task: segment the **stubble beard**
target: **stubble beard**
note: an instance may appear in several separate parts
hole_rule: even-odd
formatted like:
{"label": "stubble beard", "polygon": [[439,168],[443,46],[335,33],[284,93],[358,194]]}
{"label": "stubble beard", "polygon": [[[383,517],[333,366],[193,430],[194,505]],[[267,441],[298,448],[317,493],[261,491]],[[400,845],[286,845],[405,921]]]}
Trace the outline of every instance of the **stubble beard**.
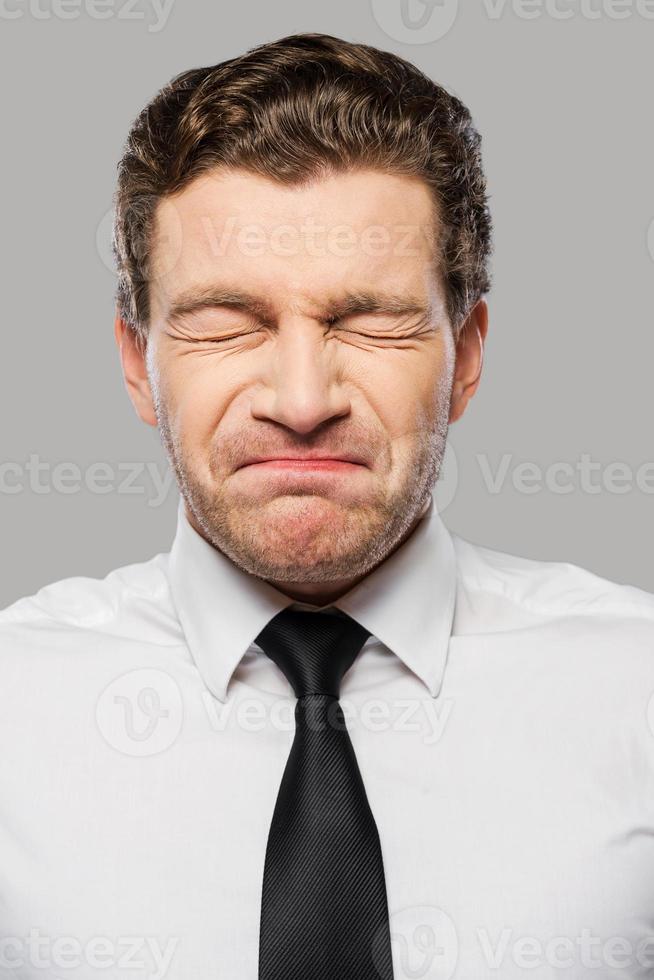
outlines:
{"label": "stubble beard", "polygon": [[[277,583],[328,583],[363,577],[390,555],[406,536],[425,507],[439,475],[445,451],[448,428],[449,392],[443,391],[440,397],[436,422],[431,430],[425,430],[405,468],[399,488],[357,504],[351,502],[341,505],[331,497],[325,520],[316,524],[315,499],[304,490],[295,496],[285,490],[284,501],[293,496],[292,518],[287,504],[275,499],[263,506],[259,500],[249,501],[224,489],[226,482],[209,485],[199,478],[183,445],[174,432],[165,400],[160,392],[153,398],[160,436],[185,504],[205,539],[247,573],[266,581]],[[276,524],[274,517],[277,508],[280,516]]]}

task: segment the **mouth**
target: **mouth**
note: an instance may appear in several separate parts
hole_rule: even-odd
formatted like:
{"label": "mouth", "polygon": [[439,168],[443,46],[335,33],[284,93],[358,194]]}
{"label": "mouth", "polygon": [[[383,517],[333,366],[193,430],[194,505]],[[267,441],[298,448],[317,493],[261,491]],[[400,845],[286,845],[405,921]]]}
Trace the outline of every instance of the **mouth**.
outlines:
{"label": "mouth", "polygon": [[329,472],[344,472],[359,469],[363,464],[342,458],[332,457],[313,457],[309,458],[285,457],[275,457],[262,460],[257,460],[242,465],[239,469],[248,468],[262,470],[278,470],[304,472],[314,471]]}
{"label": "mouth", "polygon": [[352,470],[366,465],[360,457],[347,454],[343,455],[287,455],[254,457],[247,460],[238,468],[251,467],[262,469],[275,469],[294,470],[304,472],[313,470],[328,471],[343,471]]}

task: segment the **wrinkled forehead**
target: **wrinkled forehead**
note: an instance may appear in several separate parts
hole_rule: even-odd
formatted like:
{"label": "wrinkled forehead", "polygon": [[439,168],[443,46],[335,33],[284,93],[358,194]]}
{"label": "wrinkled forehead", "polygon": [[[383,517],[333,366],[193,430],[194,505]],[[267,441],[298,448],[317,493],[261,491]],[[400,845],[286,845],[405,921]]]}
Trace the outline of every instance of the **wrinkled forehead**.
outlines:
{"label": "wrinkled forehead", "polygon": [[422,179],[370,171],[358,171],[328,176],[301,186],[286,185],[252,173],[218,171],[198,177],[178,194],[159,201],[153,222],[150,263],[153,312],[163,313],[173,298],[197,284],[216,281],[233,286],[246,286],[249,291],[281,304],[306,298],[319,305],[322,295],[332,297],[340,291],[351,293],[381,285],[395,293],[427,294],[440,287],[436,243],[439,228],[436,207],[430,188]]}

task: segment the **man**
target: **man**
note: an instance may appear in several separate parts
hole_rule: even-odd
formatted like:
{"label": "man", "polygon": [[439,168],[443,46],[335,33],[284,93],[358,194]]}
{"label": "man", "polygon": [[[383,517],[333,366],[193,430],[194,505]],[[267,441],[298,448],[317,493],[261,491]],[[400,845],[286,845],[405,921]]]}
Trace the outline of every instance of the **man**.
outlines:
{"label": "man", "polygon": [[119,279],[116,336],[129,395],[141,420],[158,427],[181,490],[178,527],[171,551],[96,579],[66,579],[12,605],[1,616],[0,952],[7,975],[26,977],[139,977],[246,980],[537,977],[641,977],[654,975],[654,709],[654,603],[650,595],[566,563],[546,563],[481,548],[446,530],[432,500],[449,426],[463,414],[479,383],[488,319],[490,221],[478,136],[467,108],[411,65],[388,53],[323,35],[301,35],[270,43],[222,65],[185,72],[160,92],[134,123],[119,167],[115,235]]}

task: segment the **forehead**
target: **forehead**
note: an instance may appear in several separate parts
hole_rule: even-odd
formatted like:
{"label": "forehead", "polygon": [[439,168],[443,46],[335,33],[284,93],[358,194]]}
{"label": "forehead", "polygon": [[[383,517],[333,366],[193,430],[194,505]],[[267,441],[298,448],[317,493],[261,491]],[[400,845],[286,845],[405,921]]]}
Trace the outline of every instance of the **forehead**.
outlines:
{"label": "forehead", "polygon": [[337,290],[358,290],[383,283],[386,288],[422,292],[433,290],[436,222],[434,198],[426,183],[418,178],[366,170],[329,175],[301,186],[285,185],[262,176],[239,171],[215,171],[198,177],[178,194],[158,202],[152,236],[153,305],[166,306],[175,296],[191,287],[217,283],[233,287],[246,285],[251,293],[261,292],[271,303],[333,296]]}

